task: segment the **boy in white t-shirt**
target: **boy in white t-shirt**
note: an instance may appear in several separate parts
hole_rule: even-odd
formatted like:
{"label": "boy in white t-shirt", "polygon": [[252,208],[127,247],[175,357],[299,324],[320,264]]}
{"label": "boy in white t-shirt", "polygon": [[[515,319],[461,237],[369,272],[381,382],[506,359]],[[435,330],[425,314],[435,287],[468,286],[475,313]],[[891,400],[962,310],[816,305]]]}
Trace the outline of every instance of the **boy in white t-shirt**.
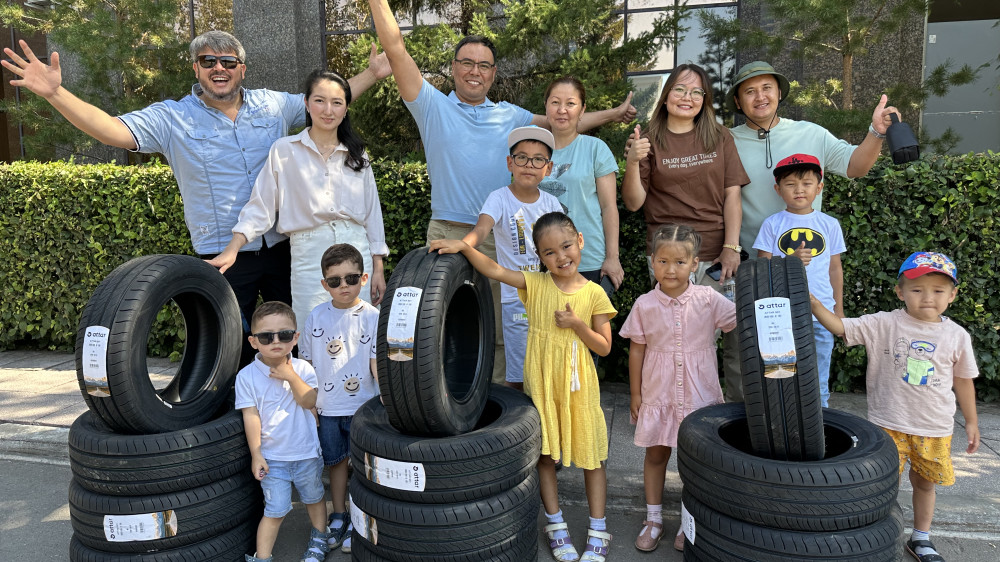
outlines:
{"label": "boy in white t-shirt", "polygon": [[330,535],[327,529],[319,443],[315,420],[310,410],[315,406],[318,386],[315,372],[307,362],[294,358],[290,354],[298,339],[295,316],[290,306],[279,301],[269,301],[259,306],[252,315],[249,342],[258,352],[254,361],[237,373],[235,407],[242,410],[245,431],[251,455],[251,470],[263,489],[265,501],[264,515],[258,527],[255,555],[244,557],[249,562],[270,562],[278,531],[285,515],[292,509],[291,497],[293,484],[307,509],[312,526],[309,543],[302,557],[303,561],[322,561],[329,551],[327,541]]}
{"label": "boy in white t-shirt", "polygon": [[[838,220],[811,207],[823,187],[823,171],[816,157],[805,154],[795,154],[778,162],[774,169],[775,189],[785,202],[786,209],[766,218],[753,245],[759,257],[795,255],[800,258],[805,266],[810,292],[818,297],[822,304],[843,318],[843,272],[840,254],[846,250],[843,234]],[[822,407],[828,407],[830,362],[834,343],[832,334],[814,318],[813,327]]]}
{"label": "boy in white t-shirt", "polygon": [[333,512],[329,521],[330,535],[328,543],[331,550],[340,546],[343,552],[351,552],[351,527],[346,504],[348,481],[348,460],[352,417],[362,404],[379,393],[376,380],[375,343],[379,311],[358,296],[367,281],[362,254],[351,244],[335,244],[327,249],[321,257],[322,285],[332,299],[315,307],[304,323],[305,333],[299,342],[299,356],[311,363],[317,374],[320,388],[316,404],[319,423],[319,437],[324,463],[328,468]]}
{"label": "boy in white t-shirt", "polygon": [[967,454],[975,453],[981,443],[973,380],[978,374],[970,334],[943,314],[957,295],[957,268],[947,255],[930,252],[917,252],[910,255],[899,269],[895,292],[906,308],[854,318],[842,318],[830,312],[814,295],[811,299],[812,312],[831,332],[844,337],[846,345],[865,345],[868,361],[866,377],[869,421],[881,427],[893,438],[899,453],[901,475],[907,459],[910,464],[909,478],[913,489],[913,531],[906,544],[907,551],[920,562],[945,562],[928,537],[935,504],[935,485],[951,486],[955,480],[951,457],[951,444],[957,400],[966,423]]}
{"label": "boy in white t-shirt", "polygon": [[[540,261],[532,241],[533,225],[538,218],[549,212],[562,212],[562,207],[557,198],[539,189],[539,184],[552,171],[551,157],[556,143],[550,131],[536,126],[515,128],[508,136],[509,155],[506,164],[512,175],[512,183],[488,194],[475,226],[462,240],[474,248],[493,230],[496,247],[497,261],[502,267],[524,271],[540,271]],[[501,301],[503,336],[505,345],[506,379],[507,385],[522,390],[528,328],[526,311],[514,287],[501,283]]]}

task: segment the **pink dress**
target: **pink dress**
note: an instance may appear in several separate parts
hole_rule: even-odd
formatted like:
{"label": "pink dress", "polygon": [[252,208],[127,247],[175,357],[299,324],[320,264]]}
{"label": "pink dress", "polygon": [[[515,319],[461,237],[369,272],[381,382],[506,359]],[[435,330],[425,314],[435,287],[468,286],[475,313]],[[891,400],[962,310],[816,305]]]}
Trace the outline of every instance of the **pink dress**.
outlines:
{"label": "pink dress", "polygon": [[712,288],[691,283],[686,291],[675,299],[662,292],[659,286],[638,298],[620,331],[621,336],[646,346],[642,370],[641,392],[642,398],[634,439],[635,445],[645,447],[661,445],[675,448],[680,423],[685,416],[701,407],[724,402],[720,385],[716,353],[716,328],[729,332],[736,327],[735,305]]}

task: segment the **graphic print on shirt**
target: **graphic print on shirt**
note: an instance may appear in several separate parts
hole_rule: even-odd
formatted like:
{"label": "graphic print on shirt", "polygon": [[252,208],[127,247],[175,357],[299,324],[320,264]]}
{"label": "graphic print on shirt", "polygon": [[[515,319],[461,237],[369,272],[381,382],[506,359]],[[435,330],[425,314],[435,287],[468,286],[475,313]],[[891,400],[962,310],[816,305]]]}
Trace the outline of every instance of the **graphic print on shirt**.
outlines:
{"label": "graphic print on shirt", "polygon": [[529,255],[534,256],[535,252],[531,238],[527,233],[528,228],[534,225],[529,225],[525,217],[523,208],[519,208],[513,215],[509,217],[509,224],[510,242],[513,253],[521,255]]}
{"label": "graphic print on shirt", "polygon": [[931,359],[936,348],[936,344],[925,341],[916,340],[909,343],[904,368],[902,374],[902,379],[910,384],[918,386],[937,386],[941,383],[935,376],[935,369]]}
{"label": "graphic print on shirt", "polygon": [[356,396],[361,388],[361,381],[357,374],[345,374],[343,378],[343,388],[345,393],[350,396]]}
{"label": "graphic print on shirt", "polygon": [[826,241],[823,235],[819,232],[809,228],[792,228],[781,234],[778,240],[778,248],[786,255],[792,255],[805,241],[805,248],[811,250],[811,256],[815,257],[826,251]]}
{"label": "graphic print on shirt", "polygon": [[[568,171],[571,167],[573,163],[565,163],[554,165],[552,171],[549,176],[542,180],[538,187],[539,189],[552,195],[558,199],[561,195],[565,194],[567,190],[563,182],[559,181],[559,177]],[[564,214],[569,214],[568,209],[560,199],[560,204]]]}
{"label": "graphic print on shirt", "polygon": [[336,338],[332,338],[327,342],[326,346],[326,350],[328,354],[331,358],[335,358],[339,355],[344,351],[344,346],[341,335]]}
{"label": "graphic print on shirt", "polygon": [[314,327],[311,331],[311,336],[315,338],[322,338],[325,332],[323,328],[321,327]]}

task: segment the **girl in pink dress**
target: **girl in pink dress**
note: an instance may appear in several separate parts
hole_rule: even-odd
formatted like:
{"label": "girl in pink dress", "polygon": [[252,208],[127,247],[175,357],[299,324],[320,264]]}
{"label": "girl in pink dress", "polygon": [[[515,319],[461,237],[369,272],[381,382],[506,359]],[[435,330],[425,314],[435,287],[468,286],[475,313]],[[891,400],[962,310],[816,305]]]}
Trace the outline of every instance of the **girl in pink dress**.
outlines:
{"label": "girl in pink dress", "polygon": [[[645,447],[644,486],[647,505],[647,516],[635,545],[639,550],[653,551],[662,536],[662,498],[666,466],[677,440],[679,425],[685,416],[702,407],[723,402],[716,356],[715,330],[729,332],[736,327],[735,305],[712,288],[693,284],[689,276],[697,270],[700,235],[687,225],[664,224],[653,234],[651,251],[653,271],[657,284],[654,289],[638,298],[620,332],[622,337],[631,339],[629,362],[631,419],[636,425],[634,441],[637,446]],[[683,551],[684,537],[679,529],[673,547]]]}

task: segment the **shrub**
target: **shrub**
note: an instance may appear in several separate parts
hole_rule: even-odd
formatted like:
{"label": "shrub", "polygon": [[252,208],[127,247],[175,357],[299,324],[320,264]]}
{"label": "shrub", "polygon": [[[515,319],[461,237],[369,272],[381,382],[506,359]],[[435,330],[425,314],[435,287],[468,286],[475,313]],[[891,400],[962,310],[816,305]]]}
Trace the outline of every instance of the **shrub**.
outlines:
{"label": "shrub", "polygon": [[[45,164],[24,162],[0,166],[0,227],[6,235],[0,243],[0,326],[0,349],[20,346],[70,350],[74,344],[79,314],[95,287],[113,268],[136,256],[157,253],[191,253],[180,197],[168,167],[158,164],[129,167],[111,165],[81,166],[63,162]],[[825,186],[825,211],[841,220],[848,249],[844,256],[846,315],[855,316],[899,307],[893,288],[897,267],[909,253],[921,249],[947,252],[957,263],[960,279],[959,294],[947,313],[971,333],[981,375],[976,384],[982,399],[1000,399],[1000,373],[997,368],[1000,292],[993,281],[1000,252],[1000,236],[993,208],[1000,182],[1000,154],[929,157],[905,166],[896,166],[883,157],[865,178],[850,180],[831,176]],[[424,163],[379,160],[373,163],[391,249],[386,272],[408,251],[423,244],[429,213],[430,186]],[[632,213],[620,206],[620,253],[626,281],[612,299],[619,314],[611,321],[616,335],[637,297],[649,289],[645,255],[645,225],[641,213]],[[839,341],[834,354],[831,381],[835,390],[850,390],[863,386],[865,367],[864,348],[846,348]],[[183,346],[183,322],[164,308],[149,349],[156,354],[177,353]],[[611,354],[599,362],[605,380],[628,380],[628,342],[616,336]]]}

